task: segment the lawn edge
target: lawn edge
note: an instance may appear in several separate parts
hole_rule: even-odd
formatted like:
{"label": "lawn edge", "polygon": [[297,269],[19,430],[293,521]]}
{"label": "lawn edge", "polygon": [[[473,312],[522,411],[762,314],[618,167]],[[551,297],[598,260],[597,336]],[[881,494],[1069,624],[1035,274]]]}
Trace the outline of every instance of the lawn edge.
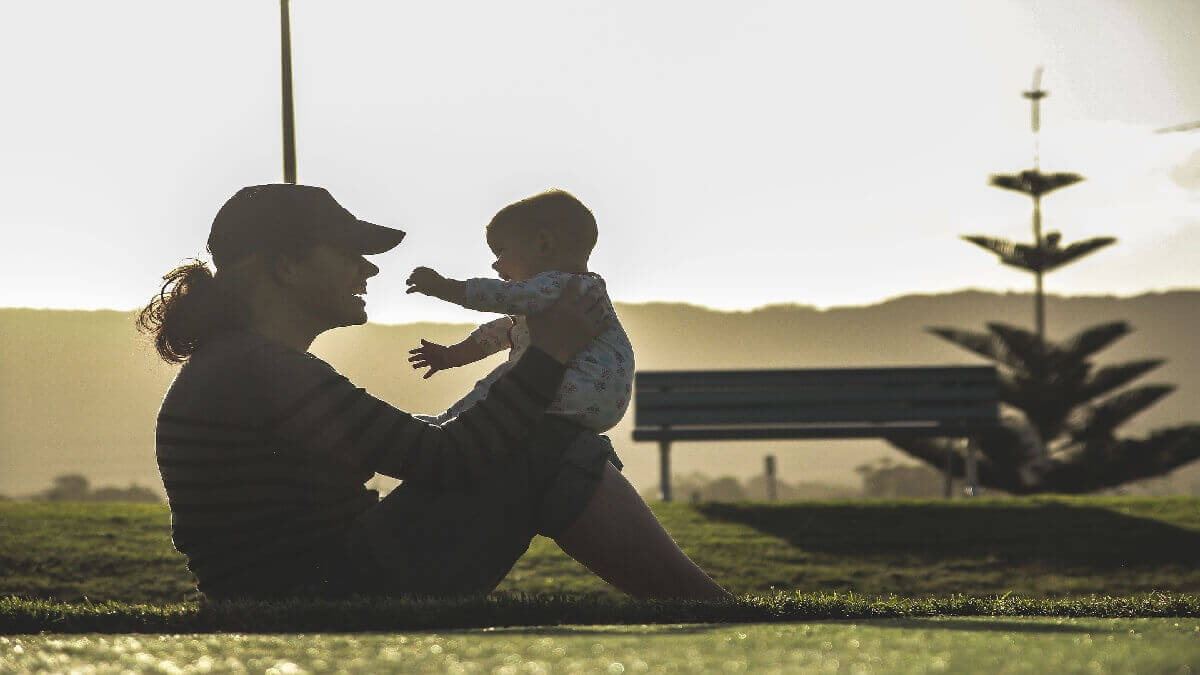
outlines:
{"label": "lawn edge", "polygon": [[655,601],[617,600],[597,596],[541,594],[495,594],[487,597],[458,599],[368,598],[343,600],[213,601],[172,603],[70,602],[9,596],[0,599],[0,634],[61,633],[268,633],[474,629],[478,628],[565,625],[612,625],[786,622],[813,620],[985,616],[1035,616],[1115,618],[1200,617],[1200,595],[1156,592],[1119,596],[1095,595],[1049,599],[1002,596],[957,595],[934,597],[866,596],[856,594],[780,592],[769,594],[748,594],[727,602]]}

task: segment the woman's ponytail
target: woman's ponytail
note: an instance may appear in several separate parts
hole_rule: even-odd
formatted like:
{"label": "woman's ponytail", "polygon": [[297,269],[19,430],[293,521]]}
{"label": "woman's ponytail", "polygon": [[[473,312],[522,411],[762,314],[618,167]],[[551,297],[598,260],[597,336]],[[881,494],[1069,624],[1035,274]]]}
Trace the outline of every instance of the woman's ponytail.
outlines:
{"label": "woman's ponytail", "polygon": [[244,325],[244,312],[240,311],[239,304],[203,261],[193,259],[164,275],[162,288],[139,313],[136,322],[138,329],[152,337],[158,354],[168,363],[183,363],[213,334],[221,330]]}

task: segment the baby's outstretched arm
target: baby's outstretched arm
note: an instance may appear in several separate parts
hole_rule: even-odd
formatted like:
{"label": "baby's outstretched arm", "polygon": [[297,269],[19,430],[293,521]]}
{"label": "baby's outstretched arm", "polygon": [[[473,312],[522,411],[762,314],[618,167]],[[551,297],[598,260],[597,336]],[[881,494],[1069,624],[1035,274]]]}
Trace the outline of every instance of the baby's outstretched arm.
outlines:
{"label": "baby's outstretched arm", "polygon": [[420,346],[409,351],[413,356],[408,357],[414,369],[430,368],[423,378],[428,378],[440,370],[466,365],[483,359],[501,350],[511,348],[510,332],[513,320],[506,316],[487,323],[477,328],[465,339],[453,345],[445,346],[422,339]]}
{"label": "baby's outstretched arm", "polygon": [[[463,287],[463,297],[459,304],[469,309],[491,312],[499,312],[511,315],[528,315],[537,313],[552,304],[562,293],[563,287],[574,275],[556,271],[547,271],[521,281],[509,281],[486,278],[467,279]],[[581,287],[587,290],[597,282],[585,276],[580,276]]]}
{"label": "baby's outstretched arm", "polygon": [[481,344],[476,340],[470,337],[460,342],[449,346],[445,346],[422,339],[420,346],[408,351],[412,355],[408,359],[412,364],[413,369],[430,368],[423,376],[424,380],[441,370],[462,366],[483,359],[488,355]]}
{"label": "baby's outstretched arm", "polygon": [[444,277],[431,268],[425,267],[417,267],[411,274],[406,282],[409,286],[405,293],[420,293],[461,305],[465,292],[466,282]]}

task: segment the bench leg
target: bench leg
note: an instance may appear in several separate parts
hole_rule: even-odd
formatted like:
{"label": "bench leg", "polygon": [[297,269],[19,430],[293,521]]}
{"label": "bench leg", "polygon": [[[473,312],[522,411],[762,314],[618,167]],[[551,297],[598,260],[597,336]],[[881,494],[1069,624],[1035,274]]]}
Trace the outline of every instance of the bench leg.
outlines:
{"label": "bench leg", "polygon": [[944,466],[944,497],[948,499],[952,497],[952,461],[953,445],[950,443],[946,443]]}
{"label": "bench leg", "polygon": [[672,495],[670,481],[670,441],[660,441],[659,445],[660,453],[660,485],[662,500],[667,502],[672,501]]}
{"label": "bench leg", "polygon": [[964,440],[966,452],[966,496],[978,496],[978,486],[977,449],[972,439],[968,438]]}

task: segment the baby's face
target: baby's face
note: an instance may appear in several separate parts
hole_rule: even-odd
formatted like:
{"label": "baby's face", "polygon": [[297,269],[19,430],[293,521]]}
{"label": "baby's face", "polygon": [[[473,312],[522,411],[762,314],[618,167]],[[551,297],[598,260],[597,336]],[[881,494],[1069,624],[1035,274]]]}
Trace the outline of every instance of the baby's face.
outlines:
{"label": "baby's face", "polygon": [[535,242],[519,236],[508,235],[493,237],[489,244],[496,257],[492,267],[502,279],[509,281],[521,281],[529,279],[543,271],[540,259],[535,249]]}

